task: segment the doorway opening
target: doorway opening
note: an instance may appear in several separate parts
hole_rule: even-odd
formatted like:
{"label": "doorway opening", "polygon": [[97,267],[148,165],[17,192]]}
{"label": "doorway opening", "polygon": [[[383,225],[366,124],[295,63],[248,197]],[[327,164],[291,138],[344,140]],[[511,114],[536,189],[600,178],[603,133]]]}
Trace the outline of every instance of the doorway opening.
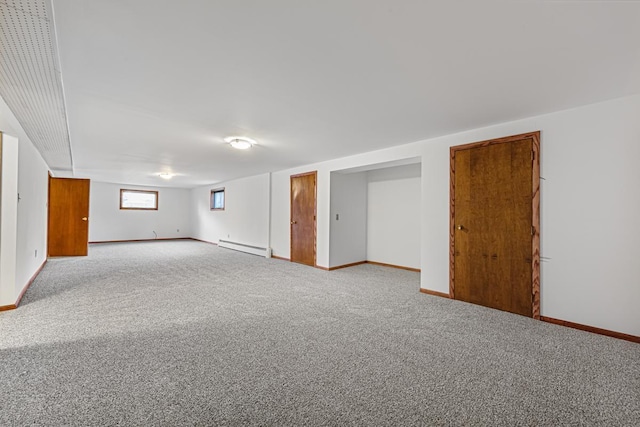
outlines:
{"label": "doorway opening", "polygon": [[415,271],[420,271],[421,258],[420,226],[421,218],[421,157],[416,157],[330,172],[330,249],[329,266],[330,270],[367,262]]}

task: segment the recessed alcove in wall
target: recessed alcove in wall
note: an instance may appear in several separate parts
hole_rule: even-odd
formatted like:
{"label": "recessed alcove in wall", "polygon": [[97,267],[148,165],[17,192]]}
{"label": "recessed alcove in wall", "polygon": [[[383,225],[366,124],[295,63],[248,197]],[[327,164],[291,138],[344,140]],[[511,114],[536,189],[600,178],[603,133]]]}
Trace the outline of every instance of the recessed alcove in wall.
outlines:
{"label": "recessed alcove in wall", "polygon": [[416,269],[420,269],[421,163],[421,159],[417,157],[397,161],[381,163],[343,170],[332,171],[330,178],[330,242],[329,267],[334,268],[359,262],[368,261]]}

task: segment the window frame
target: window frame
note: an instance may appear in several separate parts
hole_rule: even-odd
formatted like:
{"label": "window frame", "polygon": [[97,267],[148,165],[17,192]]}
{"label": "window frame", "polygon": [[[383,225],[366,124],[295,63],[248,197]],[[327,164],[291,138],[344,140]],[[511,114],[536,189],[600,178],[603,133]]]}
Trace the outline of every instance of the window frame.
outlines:
{"label": "window frame", "polygon": [[[226,206],[226,194],[225,187],[221,187],[221,188],[212,189],[210,193],[210,210],[213,211],[224,211]],[[220,193],[220,191],[223,195],[223,200],[222,207],[220,208],[216,208],[213,206],[214,200],[214,194],[216,193]]]}
{"label": "window frame", "polygon": [[[119,201],[120,210],[153,210],[157,211],[159,203],[159,192],[151,190],[143,190],[125,189],[121,188],[120,191],[120,203]],[[123,207],[123,196],[125,192],[142,193],[153,194],[155,197],[155,207]]]}

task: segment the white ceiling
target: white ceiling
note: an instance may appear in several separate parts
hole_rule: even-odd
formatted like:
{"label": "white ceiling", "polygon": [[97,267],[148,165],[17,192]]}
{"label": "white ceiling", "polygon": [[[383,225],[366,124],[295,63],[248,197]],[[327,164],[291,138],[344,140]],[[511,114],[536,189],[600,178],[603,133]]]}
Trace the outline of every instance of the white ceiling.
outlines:
{"label": "white ceiling", "polygon": [[[442,1],[352,0],[326,1],[268,0],[191,1],[136,0],[102,1],[52,0],[68,118],[75,176],[110,182],[191,187],[350,155],[640,92],[640,3],[604,1]],[[221,140],[226,136],[240,134],[257,140],[260,145],[246,151],[233,150]],[[169,183],[156,176],[165,170],[178,174]]]}

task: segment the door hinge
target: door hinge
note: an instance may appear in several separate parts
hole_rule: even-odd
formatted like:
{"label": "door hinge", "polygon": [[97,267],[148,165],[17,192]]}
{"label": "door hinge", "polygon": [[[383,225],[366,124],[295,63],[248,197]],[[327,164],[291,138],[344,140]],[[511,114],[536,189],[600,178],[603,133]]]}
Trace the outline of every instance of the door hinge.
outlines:
{"label": "door hinge", "polygon": [[535,228],[533,225],[531,228],[531,235],[534,236],[535,234]]}
{"label": "door hinge", "polygon": [[531,159],[532,161],[535,160],[535,151],[532,150],[531,153]]}

